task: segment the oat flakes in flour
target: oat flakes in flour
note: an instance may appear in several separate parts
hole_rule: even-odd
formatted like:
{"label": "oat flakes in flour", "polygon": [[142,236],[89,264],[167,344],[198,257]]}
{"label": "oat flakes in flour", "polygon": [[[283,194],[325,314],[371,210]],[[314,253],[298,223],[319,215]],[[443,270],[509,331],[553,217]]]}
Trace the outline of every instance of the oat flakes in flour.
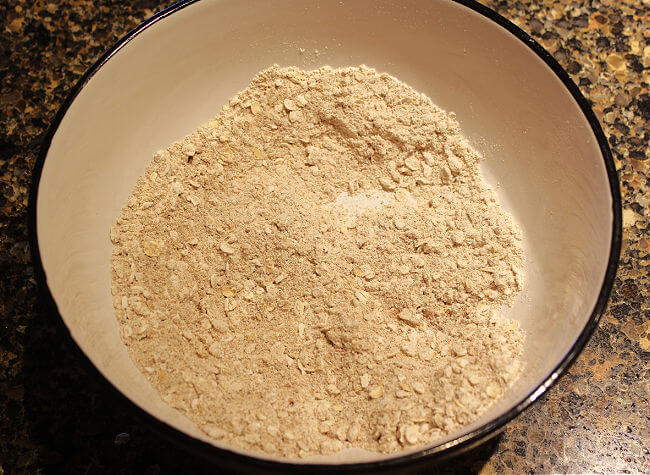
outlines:
{"label": "oat flakes in flour", "polygon": [[182,140],[155,154],[111,231],[113,297],[122,337],[134,362],[164,399],[217,441],[252,450],[292,457],[331,454],[349,446],[385,453],[422,445],[478,418],[519,377],[524,334],[516,322],[495,316],[497,307],[511,302],[522,286],[523,255],[520,231],[479,175],[479,156],[461,136],[457,121],[422,95],[392,77],[365,67],[308,71],[274,66],[259,73],[213,120]]}

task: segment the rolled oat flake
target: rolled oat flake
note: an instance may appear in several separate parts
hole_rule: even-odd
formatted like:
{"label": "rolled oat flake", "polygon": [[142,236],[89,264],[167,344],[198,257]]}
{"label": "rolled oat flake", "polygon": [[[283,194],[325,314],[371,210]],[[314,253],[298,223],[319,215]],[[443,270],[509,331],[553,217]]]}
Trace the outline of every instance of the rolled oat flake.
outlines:
{"label": "rolled oat flake", "polygon": [[516,322],[495,315],[498,308],[511,302],[522,287],[523,254],[520,231],[479,173],[480,156],[461,135],[456,118],[399,80],[364,66],[341,69],[326,67],[311,71],[273,66],[263,71],[212,120],[184,139],[156,153],[132,192],[111,232],[114,309],[131,358],[164,400],[217,441],[243,449],[290,457],[330,454],[351,446],[385,454],[424,445],[478,419],[520,375],[524,334]]}

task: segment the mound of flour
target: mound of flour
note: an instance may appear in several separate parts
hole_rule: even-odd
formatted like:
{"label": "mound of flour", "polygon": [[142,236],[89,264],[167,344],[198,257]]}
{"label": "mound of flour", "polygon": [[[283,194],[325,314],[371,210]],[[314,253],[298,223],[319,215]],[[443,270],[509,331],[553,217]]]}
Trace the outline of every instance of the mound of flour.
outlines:
{"label": "mound of flour", "polygon": [[479,156],[461,136],[457,121],[421,94],[392,77],[368,68],[302,70],[273,67],[263,71],[210,122],[182,140],[157,153],[136,186],[111,233],[114,306],[123,338],[134,361],[165,400],[199,425],[211,438],[242,448],[293,457],[329,454],[351,446],[386,453],[426,443],[478,418],[518,377],[524,335],[516,322],[494,316],[498,306],[511,303],[520,288],[523,259],[520,230],[499,205],[478,171]]}

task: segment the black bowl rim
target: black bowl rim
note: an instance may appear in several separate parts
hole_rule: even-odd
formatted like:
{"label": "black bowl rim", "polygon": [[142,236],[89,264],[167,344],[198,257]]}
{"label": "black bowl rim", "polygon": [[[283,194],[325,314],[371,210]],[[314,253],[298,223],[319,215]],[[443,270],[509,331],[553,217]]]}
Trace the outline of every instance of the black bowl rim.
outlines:
{"label": "black bowl rim", "polygon": [[[474,0],[453,0],[458,3],[485,17],[504,28],[526,45],[551,68],[571,94],[589,123],[596,138],[605,163],[611,193],[613,218],[610,252],[606,273],[597,301],[583,330],[569,351],[544,380],[521,401],[501,416],[464,435],[446,443],[411,454],[379,461],[337,465],[315,464],[269,461],[219,448],[190,436],[161,421],[139,407],[124,395],[104,377],[74,341],[74,345],[86,364],[96,372],[112,391],[140,416],[164,436],[178,443],[186,449],[215,461],[226,462],[230,465],[260,470],[280,470],[325,471],[334,469],[361,470],[386,470],[425,459],[443,459],[468,450],[500,432],[506,424],[520,414],[549,389],[577,358],[598,325],[599,320],[606,307],[615,279],[621,247],[622,215],[619,182],[609,146],[596,116],[576,85],[555,59],[527,33],[499,14]],[[43,300],[63,324],[71,338],[47,284],[38,246],[38,238],[36,224],[36,205],[41,174],[53,138],[64,116],[74,100],[96,72],[114,55],[131,40],[158,21],[200,0],[182,0],[159,12],[126,34],[99,58],[77,82],[63,103],[46,133],[33,169],[28,206],[28,226],[31,255],[36,281]]]}

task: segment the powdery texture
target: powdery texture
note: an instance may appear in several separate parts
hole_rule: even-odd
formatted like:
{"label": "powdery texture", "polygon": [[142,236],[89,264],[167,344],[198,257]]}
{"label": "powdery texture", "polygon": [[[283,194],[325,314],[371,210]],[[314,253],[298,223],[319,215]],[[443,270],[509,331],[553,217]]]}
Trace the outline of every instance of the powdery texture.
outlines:
{"label": "powdery texture", "polygon": [[478,173],[479,156],[461,136],[457,121],[422,95],[390,76],[365,68],[303,70],[272,67],[262,72],[207,125],[155,155],[111,232],[114,305],[123,338],[135,362],[166,402],[181,411],[212,438],[245,449],[292,457],[334,453],[349,446],[387,453],[426,443],[478,418],[520,374],[523,333],[516,322],[496,317],[495,309],[510,302],[521,287],[522,252],[520,232]]}

